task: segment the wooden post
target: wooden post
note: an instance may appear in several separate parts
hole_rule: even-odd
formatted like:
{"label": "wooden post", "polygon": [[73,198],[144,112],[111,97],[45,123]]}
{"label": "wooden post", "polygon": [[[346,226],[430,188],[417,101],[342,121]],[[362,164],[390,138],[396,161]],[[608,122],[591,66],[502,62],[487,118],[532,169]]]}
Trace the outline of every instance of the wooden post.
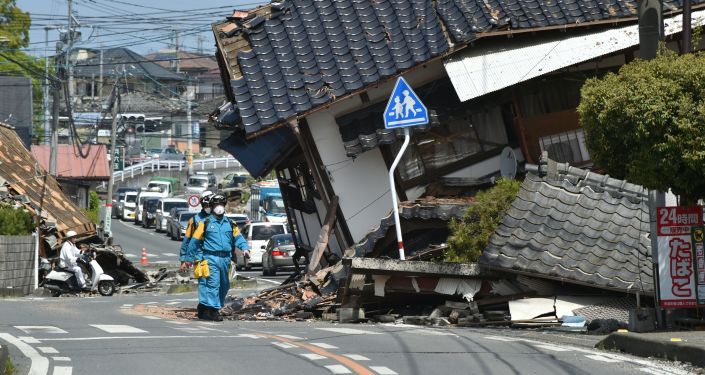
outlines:
{"label": "wooden post", "polygon": [[327,207],[327,212],[324,223],[319,234],[318,240],[311,257],[308,268],[308,275],[314,275],[318,267],[323,253],[328,245],[330,234],[335,224],[335,221],[338,204],[338,197],[337,195],[332,198]]}

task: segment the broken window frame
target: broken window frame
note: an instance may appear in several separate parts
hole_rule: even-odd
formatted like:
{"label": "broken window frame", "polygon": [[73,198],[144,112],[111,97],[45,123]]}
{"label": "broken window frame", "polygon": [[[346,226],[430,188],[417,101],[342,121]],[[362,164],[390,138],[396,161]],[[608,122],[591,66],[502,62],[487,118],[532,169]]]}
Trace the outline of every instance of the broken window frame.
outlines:
{"label": "broken window frame", "polygon": [[[580,165],[590,162],[590,156],[585,141],[584,129],[576,129],[565,132],[542,136],[538,140],[541,152],[548,151],[548,156],[552,159],[558,162],[570,163],[572,165]],[[552,150],[559,150],[558,154]],[[558,146],[559,148],[551,146]]]}

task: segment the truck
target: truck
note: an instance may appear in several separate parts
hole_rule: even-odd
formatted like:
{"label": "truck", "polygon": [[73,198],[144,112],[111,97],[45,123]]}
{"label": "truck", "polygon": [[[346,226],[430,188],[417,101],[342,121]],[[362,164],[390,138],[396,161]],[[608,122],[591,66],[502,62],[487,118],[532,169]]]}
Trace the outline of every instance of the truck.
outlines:
{"label": "truck", "polygon": [[179,178],[163,177],[153,177],[148,183],[145,188],[145,190],[150,191],[158,191],[162,194],[161,197],[165,198],[174,196],[179,186]]}
{"label": "truck", "polygon": [[285,223],[287,219],[286,211],[279,186],[276,180],[257,182],[251,186],[251,195],[246,210],[252,221],[258,221],[278,223]]}

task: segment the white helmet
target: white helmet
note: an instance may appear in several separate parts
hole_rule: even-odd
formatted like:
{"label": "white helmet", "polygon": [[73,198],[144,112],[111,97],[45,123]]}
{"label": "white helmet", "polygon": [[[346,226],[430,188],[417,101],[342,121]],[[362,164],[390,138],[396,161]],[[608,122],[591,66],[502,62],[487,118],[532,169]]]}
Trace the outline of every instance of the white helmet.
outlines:
{"label": "white helmet", "polygon": [[77,236],[77,232],[73,231],[74,230],[69,230],[66,234],[66,238],[71,238]]}
{"label": "white helmet", "polygon": [[214,195],[213,194],[213,192],[206,190],[201,193],[200,198],[202,199],[206,197]]}

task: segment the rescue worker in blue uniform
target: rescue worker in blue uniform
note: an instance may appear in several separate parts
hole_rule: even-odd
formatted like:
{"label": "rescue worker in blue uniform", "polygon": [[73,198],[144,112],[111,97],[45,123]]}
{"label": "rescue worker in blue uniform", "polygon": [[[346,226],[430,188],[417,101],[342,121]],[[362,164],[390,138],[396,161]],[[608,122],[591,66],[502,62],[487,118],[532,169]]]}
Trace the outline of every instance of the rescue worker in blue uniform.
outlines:
{"label": "rescue worker in blue uniform", "polygon": [[[180,248],[180,271],[184,272],[190,268],[193,262],[194,258],[193,254],[189,253],[189,243],[198,224],[210,215],[211,209],[209,205],[210,200],[213,195],[212,191],[204,191],[200,196],[201,211],[196,215],[189,219]],[[199,317],[204,313],[204,306],[199,303],[197,307],[197,313]]]}
{"label": "rescue worker in blue uniform", "polygon": [[210,199],[211,215],[204,220],[199,222],[194,232],[189,245],[190,252],[194,257],[195,262],[208,260],[209,277],[199,278],[199,303],[204,306],[204,311],[198,318],[209,320],[222,321],[219,311],[223,306],[230,286],[229,270],[235,247],[239,249],[249,257],[249,249],[247,241],[240,233],[238,226],[224,216],[226,199],[222,194],[216,194]]}

